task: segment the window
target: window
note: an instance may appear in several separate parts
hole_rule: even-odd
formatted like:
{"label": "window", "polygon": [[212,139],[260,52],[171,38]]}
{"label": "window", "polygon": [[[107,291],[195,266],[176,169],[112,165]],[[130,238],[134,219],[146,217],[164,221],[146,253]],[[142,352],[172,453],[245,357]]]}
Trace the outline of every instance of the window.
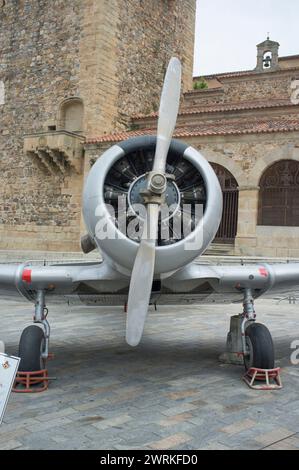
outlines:
{"label": "window", "polygon": [[239,195],[237,182],[233,175],[224,167],[215,163],[211,163],[211,164],[218,178],[223,194],[223,210],[221,222],[214,240],[223,243],[232,243],[235,238],[237,233],[238,215],[238,199]]}
{"label": "window", "polygon": [[62,129],[70,132],[79,133],[83,131],[83,103],[81,99],[77,98],[70,98],[62,103],[60,110],[60,123],[59,127]]}
{"label": "window", "polygon": [[260,181],[259,204],[258,225],[282,226],[299,226],[299,162],[292,160],[282,160],[270,166],[263,174]]}

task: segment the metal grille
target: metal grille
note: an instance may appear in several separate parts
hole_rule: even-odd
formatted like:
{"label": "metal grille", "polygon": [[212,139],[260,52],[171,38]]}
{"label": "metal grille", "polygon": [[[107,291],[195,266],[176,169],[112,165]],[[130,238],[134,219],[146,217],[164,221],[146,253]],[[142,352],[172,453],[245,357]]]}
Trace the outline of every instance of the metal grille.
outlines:
{"label": "metal grille", "polygon": [[259,206],[258,224],[272,226],[299,226],[299,162],[291,160],[282,160],[270,166],[262,176],[260,183]]}
{"label": "metal grille", "polygon": [[229,243],[233,242],[237,234],[238,212],[238,185],[236,180],[232,174],[225,168],[218,164],[212,163],[212,166],[219,180],[223,195],[223,212],[221,222],[217,233],[215,239],[216,242]]}

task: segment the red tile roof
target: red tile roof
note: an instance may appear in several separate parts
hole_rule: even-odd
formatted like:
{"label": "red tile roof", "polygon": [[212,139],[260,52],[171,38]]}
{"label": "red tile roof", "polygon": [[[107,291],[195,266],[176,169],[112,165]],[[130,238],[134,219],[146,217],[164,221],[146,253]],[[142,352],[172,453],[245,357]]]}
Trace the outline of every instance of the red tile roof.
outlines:
{"label": "red tile roof", "polygon": [[279,56],[279,61],[283,60],[298,59],[299,59],[299,54],[294,54],[296,55],[291,55],[280,57]]}
{"label": "red tile roof", "polygon": [[[242,110],[251,110],[273,108],[278,108],[288,106],[294,107],[294,106],[299,108],[299,105],[294,105],[288,100],[278,100],[272,103],[266,102],[253,102],[225,104],[218,104],[203,106],[198,105],[198,109],[184,110],[184,108],[179,112],[179,116],[181,115],[185,115],[200,114],[209,113],[228,112]],[[139,120],[149,118],[154,118],[158,116],[157,111],[148,115],[143,115],[141,114],[133,116],[133,120]],[[196,108],[196,105],[193,106]]]}
{"label": "red tile roof", "polygon": [[[246,121],[242,120],[229,122],[225,121],[210,123],[202,123],[198,126],[192,126],[179,128],[175,130],[174,135],[175,138],[181,138],[211,136],[238,135],[271,133],[299,131],[299,118],[293,119],[278,118],[271,120],[264,120]],[[88,138],[86,142],[88,144],[94,144],[104,142],[118,142],[132,137],[144,135],[155,135],[156,131],[153,129],[143,129],[141,130],[137,130],[104,135],[92,138]]]}
{"label": "red tile roof", "polygon": [[[266,73],[265,72],[258,71],[254,69],[253,70],[249,70],[230,72],[217,73],[208,75],[194,76],[192,80],[196,80],[203,77],[203,78],[207,79],[218,78],[229,78],[246,76],[255,75],[265,74]],[[299,67],[297,66],[292,66],[294,67],[280,68],[279,68],[275,70],[268,71],[266,72],[268,75],[269,73],[286,72],[296,70],[298,71]],[[284,59],[282,56],[280,59]],[[201,91],[203,90],[198,90]]]}

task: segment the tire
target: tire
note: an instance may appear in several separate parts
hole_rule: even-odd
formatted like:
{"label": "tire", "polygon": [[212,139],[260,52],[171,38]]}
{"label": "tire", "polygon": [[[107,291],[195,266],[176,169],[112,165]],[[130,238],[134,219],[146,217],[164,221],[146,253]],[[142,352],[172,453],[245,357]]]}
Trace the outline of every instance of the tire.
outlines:
{"label": "tire", "polygon": [[262,324],[258,323],[252,323],[247,327],[245,331],[245,335],[246,343],[250,351],[250,355],[244,357],[244,362],[245,368],[247,371],[250,367],[254,367],[262,369],[273,369],[274,367],[275,359],[273,341],[270,333],[266,326]]}
{"label": "tire", "polygon": [[29,372],[43,370],[45,365],[44,360],[42,357],[42,350],[44,343],[45,339],[43,330],[39,327],[35,325],[31,325],[24,329],[21,336],[19,344],[19,356],[21,359],[19,367],[19,371]]}

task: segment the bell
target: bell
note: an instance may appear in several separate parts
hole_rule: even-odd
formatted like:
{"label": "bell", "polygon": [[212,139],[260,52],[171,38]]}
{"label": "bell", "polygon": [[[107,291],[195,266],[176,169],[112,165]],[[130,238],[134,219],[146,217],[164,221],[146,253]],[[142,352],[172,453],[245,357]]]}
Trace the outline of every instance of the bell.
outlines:
{"label": "bell", "polygon": [[266,56],[265,59],[263,59],[264,68],[269,68],[271,65],[271,56]]}

